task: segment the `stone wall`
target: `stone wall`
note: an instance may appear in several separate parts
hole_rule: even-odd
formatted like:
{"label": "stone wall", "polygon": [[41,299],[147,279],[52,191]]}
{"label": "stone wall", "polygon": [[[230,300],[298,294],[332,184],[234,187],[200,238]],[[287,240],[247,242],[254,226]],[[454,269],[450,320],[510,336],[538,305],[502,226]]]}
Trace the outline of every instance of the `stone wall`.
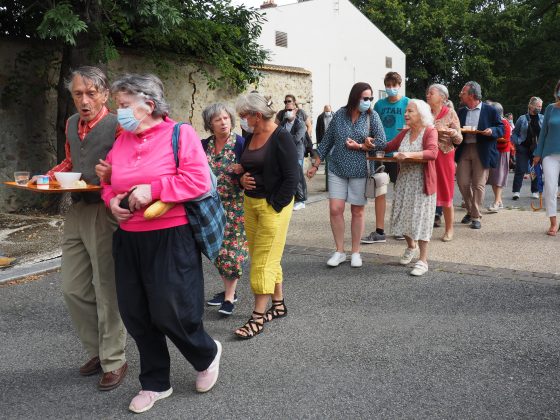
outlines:
{"label": "stone wall", "polygon": [[[57,104],[55,87],[58,80],[57,56],[53,56],[30,62],[16,63],[17,55],[33,46],[29,43],[0,40],[0,93],[3,104],[0,108],[0,181],[13,180],[13,172],[17,170],[29,170],[34,174],[43,173],[56,164],[56,140],[55,125]],[[208,105],[218,101],[234,106],[239,94],[224,89],[210,90],[200,69],[191,64],[168,61],[155,64],[153,60],[123,50],[119,59],[109,63],[108,75],[111,80],[126,72],[152,72],[161,78],[165,86],[166,98],[171,105],[171,119],[190,122],[201,137],[206,137],[201,116],[202,110]],[[264,94],[271,95],[276,109],[282,109],[285,93],[295,94],[305,111],[312,111],[312,84],[310,72],[301,69],[266,65],[261,71],[263,76],[259,84],[247,87],[248,92],[255,89]],[[13,212],[25,206],[41,206],[45,204],[45,196],[0,186],[0,212]],[[7,95],[8,80],[16,71],[24,85],[33,85],[34,89],[21,89],[19,104],[12,100],[13,92],[19,93],[20,89],[10,89],[12,93]],[[50,84],[51,89],[41,89],[45,81]],[[238,125],[236,131],[241,132]]]}

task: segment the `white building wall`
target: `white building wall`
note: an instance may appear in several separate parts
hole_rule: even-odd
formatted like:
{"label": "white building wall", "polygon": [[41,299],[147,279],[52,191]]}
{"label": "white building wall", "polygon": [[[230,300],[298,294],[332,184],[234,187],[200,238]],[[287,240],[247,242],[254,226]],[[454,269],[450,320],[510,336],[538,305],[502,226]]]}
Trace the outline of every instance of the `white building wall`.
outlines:
{"label": "white building wall", "polygon": [[[383,77],[389,71],[398,71],[404,79],[406,59],[405,54],[355,7],[347,0],[311,0],[306,2],[280,6],[263,10],[267,19],[258,42],[271,53],[269,63],[280,65],[302,67],[312,72],[313,88],[312,114],[314,122],[325,104],[331,104],[335,110],[346,104],[350,89],[355,82],[367,82],[373,87],[375,100],[379,99],[379,91],[384,90]],[[275,31],[287,32],[288,36],[288,48],[276,47],[275,42]],[[386,57],[392,57],[392,68],[386,68]],[[298,92],[285,92],[292,93],[297,97]]]}

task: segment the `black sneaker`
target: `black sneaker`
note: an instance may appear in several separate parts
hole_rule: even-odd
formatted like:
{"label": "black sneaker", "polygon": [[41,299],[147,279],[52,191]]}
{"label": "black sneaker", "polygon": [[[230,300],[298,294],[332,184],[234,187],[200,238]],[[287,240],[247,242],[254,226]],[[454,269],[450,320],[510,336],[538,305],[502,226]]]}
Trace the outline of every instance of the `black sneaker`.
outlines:
{"label": "black sneaker", "polygon": [[441,226],[441,219],[440,215],[436,214],[434,219],[434,223],[433,227],[436,228],[442,227]]}
{"label": "black sneaker", "polygon": [[[215,294],[211,300],[207,301],[207,305],[212,306],[221,306],[224,302],[225,296],[225,292],[222,292]],[[237,302],[238,298],[237,294],[235,292],[233,303]]]}
{"label": "black sneaker", "polygon": [[461,221],[462,224],[470,224],[472,221],[472,217],[470,215],[466,214]]}
{"label": "black sneaker", "polygon": [[386,238],[385,234],[379,234],[378,232],[374,231],[368,235],[364,237],[361,238],[361,243],[363,244],[384,243],[386,242]]}
{"label": "black sneaker", "polygon": [[223,302],[218,312],[224,315],[228,316],[232,314],[235,305],[231,302],[226,300],[226,301]]}

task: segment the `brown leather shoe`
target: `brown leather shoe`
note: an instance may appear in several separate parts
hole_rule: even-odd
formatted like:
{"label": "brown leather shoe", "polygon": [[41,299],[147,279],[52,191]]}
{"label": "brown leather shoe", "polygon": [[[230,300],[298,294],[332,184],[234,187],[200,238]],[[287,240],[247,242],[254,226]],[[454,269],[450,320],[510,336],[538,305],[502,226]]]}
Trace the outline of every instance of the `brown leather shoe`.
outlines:
{"label": "brown leather shoe", "polygon": [[126,361],[123,366],[116,370],[108,372],[103,373],[98,385],[98,389],[102,391],[108,391],[117,388],[122,382],[125,378],[128,366]]}
{"label": "brown leather shoe", "polygon": [[80,375],[85,376],[90,376],[100,372],[101,371],[101,367],[100,360],[98,356],[95,356],[79,368],[79,371]]}

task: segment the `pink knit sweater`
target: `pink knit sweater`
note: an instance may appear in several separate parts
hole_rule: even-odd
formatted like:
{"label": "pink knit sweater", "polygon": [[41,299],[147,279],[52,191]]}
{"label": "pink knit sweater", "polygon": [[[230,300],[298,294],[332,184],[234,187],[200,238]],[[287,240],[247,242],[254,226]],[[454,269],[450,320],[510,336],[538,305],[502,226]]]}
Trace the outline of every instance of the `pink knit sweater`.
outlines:
{"label": "pink knit sweater", "polygon": [[[163,122],[139,134],[123,131],[114,144],[106,159],[112,166],[111,185],[103,183],[102,197],[108,207],[112,197],[140,184],[151,184],[152,199],[170,203],[180,203],[197,197],[209,191],[211,186],[208,163],[199,138],[193,128],[188,125],[182,125],[180,132],[179,151],[180,161],[179,168],[176,168],[171,142],[172,133],[175,122],[167,117]],[[145,220],[143,216],[145,208],[135,211],[132,218],[119,226],[126,231],[147,231],[163,229],[179,226],[188,223],[183,204],[178,204],[162,216],[151,220]]]}

